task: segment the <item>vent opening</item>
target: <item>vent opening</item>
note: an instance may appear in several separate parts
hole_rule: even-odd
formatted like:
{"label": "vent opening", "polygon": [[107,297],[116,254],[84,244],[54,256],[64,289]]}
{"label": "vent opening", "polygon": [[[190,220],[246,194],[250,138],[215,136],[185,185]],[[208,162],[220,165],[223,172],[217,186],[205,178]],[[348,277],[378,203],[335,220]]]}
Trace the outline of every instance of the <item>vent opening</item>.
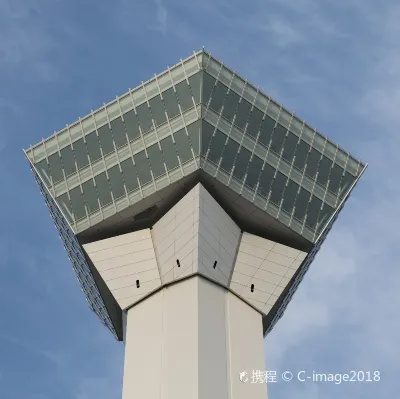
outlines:
{"label": "vent opening", "polygon": [[178,267],[180,267],[180,263],[178,259],[177,260],[176,262]]}
{"label": "vent opening", "polygon": [[217,261],[215,261],[213,267],[215,269],[217,265]]}
{"label": "vent opening", "polygon": [[254,292],[254,284],[251,284],[251,292]]}
{"label": "vent opening", "polygon": [[136,285],[138,289],[140,286],[140,281],[138,280],[136,280]]}

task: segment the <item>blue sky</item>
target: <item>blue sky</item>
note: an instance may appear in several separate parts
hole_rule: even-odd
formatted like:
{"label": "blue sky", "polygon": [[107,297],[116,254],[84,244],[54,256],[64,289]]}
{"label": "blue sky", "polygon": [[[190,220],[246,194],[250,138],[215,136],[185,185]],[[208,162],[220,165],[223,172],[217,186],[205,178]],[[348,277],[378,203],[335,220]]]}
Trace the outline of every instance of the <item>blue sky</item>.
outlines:
{"label": "blue sky", "polygon": [[218,58],[358,157],[370,164],[368,169],[280,322],[265,341],[267,368],[273,370],[343,373],[353,370],[380,370],[382,379],[379,383],[344,383],[340,385],[306,382],[277,383],[269,386],[270,398],[277,399],[396,398],[400,389],[396,371],[400,369],[399,262],[396,253],[400,236],[398,227],[400,187],[398,183],[399,157],[400,54],[398,46],[400,38],[400,5],[394,0],[252,0],[204,0],[200,1],[154,0],[77,1],[43,0],[0,0],[0,226],[0,397],[6,399],[112,399],[121,397],[123,349],[89,310],[21,149],[35,143],[126,91],[204,46]]}

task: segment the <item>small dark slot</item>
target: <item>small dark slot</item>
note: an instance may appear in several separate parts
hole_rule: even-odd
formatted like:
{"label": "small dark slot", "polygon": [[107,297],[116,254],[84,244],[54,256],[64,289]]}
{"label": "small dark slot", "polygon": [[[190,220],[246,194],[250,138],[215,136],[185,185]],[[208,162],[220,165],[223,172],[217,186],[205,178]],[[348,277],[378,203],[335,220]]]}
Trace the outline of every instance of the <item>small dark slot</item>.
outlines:
{"label": "small dark slot", "polygon": [[140,283],[139,280],[136,280],[136,285],[138,289],[140,287]]}
{"label": "small dark slot", "polygon": [[254,292],[254,284],[251,284],[251,292]]}
{"label": "small dark slot", "polygon": [[215,261],[213,267],[215,270],[217,263],[217,261]]}
{"label": "small dark slot", "polygon": [[180,263],[178,259],[176,262],[177,262],[178,267],[180,267]]}

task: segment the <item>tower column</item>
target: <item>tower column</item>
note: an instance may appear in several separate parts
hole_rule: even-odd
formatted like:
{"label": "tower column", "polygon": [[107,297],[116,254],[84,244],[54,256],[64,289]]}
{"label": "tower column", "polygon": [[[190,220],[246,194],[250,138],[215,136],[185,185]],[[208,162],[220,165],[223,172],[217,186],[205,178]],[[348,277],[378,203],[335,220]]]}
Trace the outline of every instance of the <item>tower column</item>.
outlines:
{"label": "tower column", "polygon": [[265,370],[262,318],[261,314],[224,288],[199,276],[194,276],[164,288],[128,310],[126,315],[125,338],[125,358],[123,388],[123,399],[145,398],[154,399],[265,399],[267,395],[266,384],[260,383],[240,382],[239,373],[244,372],[251,374],[252,370]]}

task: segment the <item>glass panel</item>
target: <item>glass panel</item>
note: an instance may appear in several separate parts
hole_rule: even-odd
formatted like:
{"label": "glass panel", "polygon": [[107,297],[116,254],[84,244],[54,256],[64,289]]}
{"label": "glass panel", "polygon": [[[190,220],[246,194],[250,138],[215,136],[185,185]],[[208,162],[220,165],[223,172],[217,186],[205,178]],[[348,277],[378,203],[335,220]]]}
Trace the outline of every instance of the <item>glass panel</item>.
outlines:
{"label": "glass panel", "polygon": [[266,198],[268,197],[271,185],[272,182],[274,177],[275,171],[275,169],[268,164],[265,164],[264,167],[263,171],[261,173],[257,193],[261,195]]}
{"label": "glass panel", "polygon": [[72,147],[69,145],[60,150],[61,158],[64,169],[65,175],[67,176],[71,175],[76,172],[76,168],[75,163]]}
{"label": "glass panel", "polygon": [[304,141],[300,140],[299,144],[297,146],[295,153],[294,166],[300,170],[303,171],[306,163],[308,153],[310,149],[310,146],[306,143]]}
{"label": "glass panel", "polygon": [[303,222],[305,218],[308,204],[309,200],[311,194],[306,190],[304,188],[300,187],[300,191],[297,197],[295,205],[294,217],[300,221]]}
{"label": "glass panel", "polygon": [[294,182],[295,181],[289,180],[285,190],[283,199],[282,208],[285,211],[290,214],[292,214],[293,209],[299,187],[299,185]]}
{"label": "glass panel", "polygon": [[311,148],[311,150],[308,156],[306,164],[306,168],[305,172],[310,178],[314,179],[317,172],[319,163],[321,156],[321,155],[318,151],[313,148]]}
{"label": "glass panel", "polygon": [[200,137],[201,131],[200,133],[201,121],[197,121],[187,126],[187,128],[191,145],[193,149],[195,156],[199,156],[200,142]]}
{"label": "glass panel", "polygon": [[236,111],[240,98],[240,96],[233,91],[231,90],[226,97],[224,103],[223,114],[222,112],[223,117],[232,122],[235,115]]}
{"label": "glass panel", "polygon": [[71,223],[73,223],[73,220],[71,216],[73,212],[71,204],[67,194],[66,193],[56,198],[56,201],[63,214],[68,220]]}
{"label": "glass panel", "polygon": [[254,190],[255,189],[258,182],[258,179],[263,165],[263,161],[259,158],[257,156],[253,155],[253,157],[249,165],[247,172],[246,180],[245,184]]}
{"label": "glass panel", "polygon": [[56,154],[53,154],[48,157],[51,175],[53,183],[53,184],[63,179],[64,178],[62,170],[62,166],[60,158],[57,152]]}
{"label": "glass panel", "polygon": [[307,211],[306,225],[313,229],[315,229],[319,214],[321,209],[322,201],[318,198],[314,196],[312,196],[312,198],[309,204]]}
{"label": "glass panel", "polygon": [[342,178],[340,186],[340,190],[339,193],[340,197],[343,197],[351,186],[355,180],[355,177],[350,174],[349,172],[345,172],[344,176]]}
{"label": "glass panel", "polygon": [[227,91],[227,87],[220,82],[217,82],[217,83],[213,90],[211,99],[210,108],[214,110],[216,113],[220,113],[222,106],[224,102]]}
{"label": "glass panel", "polygon": [[124,114],[124,118],[125,126],[128,137],[130,141],[132,141],[140,137],[140,133],[138,125],[137,117],[134,111],[132,110]]}
{"label": "glass panel", "polygon": [[121,162],[121,168],[127,191],[130,192],[135,190],[138,188],[138,184],[136,171],[135,167],[131,158],[129,158]]}
{"label": "glass panel", "polygon": [[174,132],[174,137],[178,154],[181,161],[183,163],[193,159],[193,157],[188,137],[184,129],[182,129],[175,133]]}
{"label": "glass panel", "polygon": [[81,191],[80,187],[76,187],[70,191],[70,195],[72,208],[74,216],[75,216],[75,220],[78,220],[83,218],[86,217],[86,213],[84,200]]}
{"label": "glass panel", "polygon": [[325,203],[324,202],[323,207],[319,214],[318,219],[317,228],[317,232],[320,233],[323,228],[326,224],[334,212],[334,209]]}
{"label": "glass panel", "polygon": [[201,80],[202,76],[201,73],[197,73],[188,78],[191,91],[191,92],[196,104],[200,104],[201,84]]}
{"label": "glass panel", "polygon": [[326,186],[327,184],[331,168],[333,164],[333,162],[329,159],[327,157],[323,156],[320,162],[318,170],[317,181],[320,185]]}
{"label": "glass panel", "polygon": [[250,115],[247,128],[246,130],[246,134],[256,139],[258,135],[260,128],[263,116],[263,114],[261,111],[254,107]]}
{"label": "glass panel", "polygon": [[163,154],[166,166],[167,166],[167,170],[171,170],[179,166],[179,162],[177,156],[177,154],[171,135],[160,141],[160,143]]}
{"label": "glass panel", "polygon": [[105,125],[98,129],[98,135],[100,143],[103,153],[104,156],[114,151],[114,147],[111,130],[110,130],[108,125]]}
{"label": "glass panel", "polygon": [[202,103],[206,105],[207,105],[211,96],[212,91],[215,83],[215,79],[207,73],[203,72],[203,76],[202,93]]}
{"label": "glass panel", "polygon": [[134,155],[134,158],[136,167],[137,175],[142,186],[152,180],[150,171],[150,167],[149,162],[144,151],[142,151]]}
{"label": "glass panel", "polygon": [[105,172],[103,172],[95,177],[95,179],[97,191],[101,206],[103,207],[108,204],[112,202],[111,192],[108,180]]}
{"label": "glass panel", "polygon": [[136,112],[142,133],[145,133],[149,131],[153,128],[152,119],[151,112],[150,114],[150,109],[147,104],[148,103],[143,103],[136,108]]}
{"label": "glass panel", "polygon": [[239,144],[233,140],[229,138],[224,150],[223,153],[222,161],[221,162],[220,167],[224,170],[229,174],[231,172],[236,155],[239,148]]}
{"label": "glass panel", "polygon": [[248,102],[242,98],[241,102],[239,103],[238,108],[236,112],[236,116],[234,124],[242,130],[244,130],[246,126],[247,121],[249,117],[252,105]]}
{"label": "glass panel", "polygon": [[273,132],[272,138],[271,145],[270,149],[275,152],[275,153],[280,155],[282,150],[284,141],[286,136],[287,130],[286,128],[279,124],[277,124]]}
{"label": "glass panel", "polygon": [[277,174],[272,184],[271,189],[271,195],[269,199],[270,201],[279,206],[283,197],[283,195],[287,179],[287,177],[280,172],[277,172]]}
{"label": "glass panel", "polygon": [[161,151],[160,150],[158,144],[153,144],[155,145],[150,146],[147,150],[148,155],[151,168],[154,178],[156,178],[166,174],[164,163]]}
{"label": "glass panel", "polygon": [[206,155],[210,142],[212,136],[214,131],[214,127],[210,124],[205,121],[202,121],[201,145],[201,153],[204,157]]}
{"label": "glass panel", "polygon": [[122,117],[119,117],[110,122],[112,133],[116,147],[118,148],[123,146],[127,144],[127,140],[124,123],[123,122],[121,118]]}
{"label": "glass panel", "polygon": [[50,186],[51,184],[50,177],[50,173],[49,166],[47,163],[46,159],[45,159],[35,164],[35,165],[40,175],[47,186]]}
{"label": "glass panel", "polygon": [[94,212],[98,210],[99,209],[99,205],[95,186],[93,181],[92,179],[82,184],[83,194],[83,195],[88,211],[89,214]]}
{"label": "glass panel", "polygon": [[89,161],[85,143],[84,143],[83,139],[78,139],[80,140],[76,141],[72,144],[74,152],[75,158],[78,168],[79,169],[83,168],[89,165]]}
{"label": "glass panel", "polygon": [[298,140],[298,137],[294,135],[295,134],[289,132],[284,144],[284,147],[282,157],[287,161],[292,164],[294,156]]}
{"label": "glass panel", "polygon": [[93,162],[101,158],[100,145],[97,136],[95,132],[92,132],[85,137],[86,141],[87,150],[90,158],[90,161]]}
{"label": "glass panel", "polygon": [[178,98],[180,106],[181,106],[182,112],[184,112],[194,106],[193,101],[189,87],[186,81],[187,80],[185,80],[175,85],[175,87]]}
{"label": "glass panel", "polygon": [[173,88],[171,88],[162,93],[164,105],[168,116],[171,119],[179,115],[180,113],[178,105],[178,102],[174,91]]}
{"label": "glass panel", "polygon": [[213,136],[210,147],[210,150],[207,158],[215,164],[219,164],[226,141],[227,138],[228,137],[218,130],[217,130],[215,135]]}
{"label": "glass panel", "polygon": [[149,102],[154,121],[155,121],[156,126],[158,126],[166,122],[166,117],[163,103],[160,96],[156,96],[149,100]]}
{"label": "glass panel", "polygon": [[273,129],[275,125],[275,121],[266,115],[265,116],[265,117],[261,124],[259,139],[259,142],[265,146],[266,147],[268,147],[272,136]]}
{"label": "glass panel", "polygon": [[108,170],[108,174],[112,192],[113,194],[114,200],[120,198],[126,194],[125,191],[123,179],[122,174],[120,170],[118,165],[116,165]]}
{"label": "glass panel", "polygon": [[335,164],[334,164],[329,178],[329,182],[328,189],[332,192],[336,194],[338,193],[339,188],[342,175],[344,171],[339,165]]}
{"label": "glass panel", "polygon": [[251,152],[243,147],[241,147],[239,152],[235,161],[235,167],[233,172],[233,176],[239,180],[243,180],[248,166],[251,155]]}

